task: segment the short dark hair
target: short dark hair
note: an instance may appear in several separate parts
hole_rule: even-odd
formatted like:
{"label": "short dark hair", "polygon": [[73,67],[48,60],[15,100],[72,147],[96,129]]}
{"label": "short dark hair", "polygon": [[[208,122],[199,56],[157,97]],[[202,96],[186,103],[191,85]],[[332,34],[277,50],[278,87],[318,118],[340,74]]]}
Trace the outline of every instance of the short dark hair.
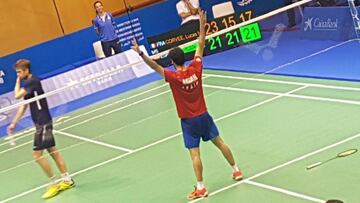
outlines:
{"label": "short dark hair", "polygon": [[21,59],[17,60],[14,66],[15,71],[16,69],[27,70],[25,69],[29,70],[30,74],[31,72],[31,62],[29,60],[25,59]]}
{"label": "short dark hair", "polygon": [[184,65],[185,61],[185,55],[182,49],[178,47],[176,47],[172,49],[169,51],[168,57],[175,63],[175,65],[181,66]]}

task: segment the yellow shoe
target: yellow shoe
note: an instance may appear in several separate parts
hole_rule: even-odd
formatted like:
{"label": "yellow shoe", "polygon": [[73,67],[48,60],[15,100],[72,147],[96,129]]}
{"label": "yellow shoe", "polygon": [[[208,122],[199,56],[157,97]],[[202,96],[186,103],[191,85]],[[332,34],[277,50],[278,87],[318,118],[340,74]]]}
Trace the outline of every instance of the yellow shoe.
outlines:
{"label": "yellow shoe", "polygon": [[53,197],[57,195],[60,192],[59,187],[58,185],[50,185],[47,189],[47,191],[43,194],[42,198],[44,199],[48,199]]}
{"label": "yellow shoe", "polygon": [[56,185],[59,187],[59,191],[62,191],[75,187],[75,183],[72,179],[71,182],[67,181],[63,181],[65,180],[62,181]]}

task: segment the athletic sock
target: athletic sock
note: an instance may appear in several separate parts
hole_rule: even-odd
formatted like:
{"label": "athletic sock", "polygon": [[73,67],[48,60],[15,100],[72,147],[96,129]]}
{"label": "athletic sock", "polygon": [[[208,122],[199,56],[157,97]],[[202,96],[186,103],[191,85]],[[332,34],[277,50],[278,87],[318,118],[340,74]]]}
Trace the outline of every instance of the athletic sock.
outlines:
{"label": "athletic sock", "polygon": [[201,181],[202,182],[197,182],[197,189],[200,190],[201,190],[205,187],[203,182]]}
{"label": "athletic sock", "polygon": [[61,174],[62,177],[65,182],[72,182],[72,180],[68,172]]}
{"label": "athletic sock", "polygon": [[50,176],[50,182],[52,185],[56,185],[57,184],[57,180],[55,175],[54,174],[51,178]]}
{"label": "athletic sock", "polygon": [[235,172],[239,171],[239,169],[237,165],[236,164],[232,166],[231,166],[233,170],[233,172]]}

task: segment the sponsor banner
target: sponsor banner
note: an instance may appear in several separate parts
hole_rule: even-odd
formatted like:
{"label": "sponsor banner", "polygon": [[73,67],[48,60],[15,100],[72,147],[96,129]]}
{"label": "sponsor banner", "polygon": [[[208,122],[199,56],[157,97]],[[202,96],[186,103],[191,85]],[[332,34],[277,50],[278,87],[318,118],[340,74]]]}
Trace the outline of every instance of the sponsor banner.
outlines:
{"label": "sponsor banner", "polygon": [[[331,40],[342,41],[351,39],[355,38],[355,30],[352,17],[350,11],[348,7],[307,7],[304,12],[304,16],[302,26],[302,38],[306,39],[321,40]],[[360,8],[357,9],[360,11]]]}
{"label": "sponsor banner", "polygon": [[[58,94],[48,97],[47,99],[50,108],[57,107],[63,105],[64,108],[59,109],[67,109],[66,104],[73,101],[98,92],[125,82],[149,74],[153,72],[134,51],[126,51],[126,52],[101,60],[61,74],[55,76],[41,81],[45,92],[49,92],[76,83],[89,80],[89,81],[73,87]],[[0,96],[0,109],[15,103],[14,95],[13,91]],[[16,112],[16,110],[9,111],[11,112],[0,113],[0,126],[7,125],[11,120]],[[124,65],[132,64],[139,62],[138,64],[127,68],[123,68]],[[147,55],[147,53],[143,45],[141,48]],[[29,110],[25,116],[25,117],[29,115]],[[99,76],[106,74],[106,76],[101,77]]]}

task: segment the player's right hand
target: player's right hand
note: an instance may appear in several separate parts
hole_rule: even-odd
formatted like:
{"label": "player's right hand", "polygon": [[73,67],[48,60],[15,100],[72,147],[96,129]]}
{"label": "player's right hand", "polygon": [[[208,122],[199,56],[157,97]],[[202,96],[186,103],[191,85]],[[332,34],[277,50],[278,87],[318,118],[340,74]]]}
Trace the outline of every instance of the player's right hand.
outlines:
{"label": "player's right hand", "polygon": [[141,51],[138,45],[136,40],[134,39],[133,38],[132,45],[134,46],[131,47],[135,52],[140,53]]}

